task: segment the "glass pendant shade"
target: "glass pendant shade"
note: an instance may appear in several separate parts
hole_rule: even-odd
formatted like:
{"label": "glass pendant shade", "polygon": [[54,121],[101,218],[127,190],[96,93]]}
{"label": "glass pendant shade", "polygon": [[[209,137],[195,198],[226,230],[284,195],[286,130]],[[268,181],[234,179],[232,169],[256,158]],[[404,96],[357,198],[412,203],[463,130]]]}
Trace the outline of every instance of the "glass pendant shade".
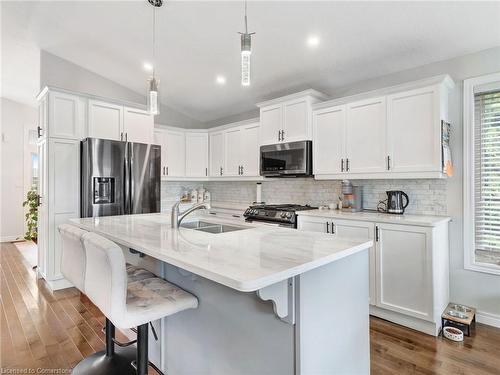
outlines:
{"label": "glass pendant shade", "polygon": [[157,115],[160,113],[159,106],[159,91],[158,93],[159,80],[157,80],[153,75],[148,81],[148,109],[150,113],[150,114]]}
{"label": "glass pendant shade", "polygon": [[251,58],[251,34],[243,33],[241,35],[241,84],[244,86],[250,86]]}

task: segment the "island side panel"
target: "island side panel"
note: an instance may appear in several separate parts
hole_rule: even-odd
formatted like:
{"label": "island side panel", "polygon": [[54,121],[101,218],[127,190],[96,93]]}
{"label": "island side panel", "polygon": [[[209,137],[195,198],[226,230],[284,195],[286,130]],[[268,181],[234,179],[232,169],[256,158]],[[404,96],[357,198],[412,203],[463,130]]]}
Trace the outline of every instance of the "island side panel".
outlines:
{"label": "island side panel", "polygon": [[289,375],[294,374],[295,357],[294,326],[286,323],[277,318],[273,311],[272,303],[263,301],[254,293],[243,293],[224,286],[169,265],[165,265],[164,278],[199,297],[199,307],[195,310],[187,310],[164,319],[162,337],[163,370],[166,374],[185,375],[199,374],[208,375]]}
{"label": "island side panel", "polygon": [[296,299],[297,345],[297,375],[370,374],[369,311],[369,270],[368,249],[358,253],[300,275],[298,282]]}

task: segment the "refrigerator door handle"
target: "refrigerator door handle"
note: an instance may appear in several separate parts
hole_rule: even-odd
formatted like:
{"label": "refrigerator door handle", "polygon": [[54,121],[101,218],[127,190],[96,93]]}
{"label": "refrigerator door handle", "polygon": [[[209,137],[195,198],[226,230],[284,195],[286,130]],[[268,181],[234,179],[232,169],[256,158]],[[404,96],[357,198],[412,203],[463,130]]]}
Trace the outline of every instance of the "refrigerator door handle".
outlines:
{"label": "refrigerator door handle", "polygon": [[131,196],[131,183],[130,185],[131,177],[131,158],[129,145],[128,142],[125,146],[125,150],[124,173],[124,210],[125,210],[124,214],[130,214],[131,212],[130,202]]}

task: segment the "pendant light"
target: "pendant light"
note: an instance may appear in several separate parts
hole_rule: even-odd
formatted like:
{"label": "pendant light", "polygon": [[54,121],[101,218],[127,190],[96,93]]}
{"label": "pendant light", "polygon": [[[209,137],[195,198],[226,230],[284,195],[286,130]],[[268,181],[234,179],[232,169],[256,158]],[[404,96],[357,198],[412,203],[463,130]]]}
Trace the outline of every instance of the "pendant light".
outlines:
{"label": "pendant light", "polygon": [[148,103],[147,103],[150,114],[157,115],[159,114],[159,91],[158,93],[159,81],[155,76],[156,62],[155,58],[156,48],[156,9],[162,6],[164,0],[147,0],[153,7],[152,35],[152,41],[153,55],[152,66],[153,64],[152,76],[148,80]]}
{"label": "pendant light", "polygon": [[240,31],[241,45],[241,84],[244,86],[249,86],[251,81],[250,79],[251,65],[251,36],[256,33],[248,33],[247,14],[247,1],[245,1],[245,12],[244,16],[245,32],[241,33]]}

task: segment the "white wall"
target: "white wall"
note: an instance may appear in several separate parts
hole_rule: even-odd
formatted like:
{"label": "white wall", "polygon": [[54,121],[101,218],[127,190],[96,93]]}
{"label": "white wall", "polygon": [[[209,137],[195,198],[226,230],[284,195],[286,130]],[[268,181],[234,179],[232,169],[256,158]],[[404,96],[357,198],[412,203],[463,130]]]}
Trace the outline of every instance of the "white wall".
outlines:
{"label": "white wall", "polygon": [[[146,82],[144,82],[144,94],[138,93],[104,77],[88,70],[78,65],[42,50],[40,57],[40,88],[47,86],[52,86],[74,91],[141,104],[146,104]],[[167,106],[162,105],[160,109],[160,113],[155,119],[155,123],[159,123],[171,126],[187,128],[203,128],[204,124],[186,115]],[[137,80],[144,79],[138,75]]]}
{"label": "white wall", "polygon": [[25,196],[25,128],[36,128],[37,114],[37,110],[33,107],[18,103],[5,98],[1,98],[1,112],[0,175],[1,180],[0,187],[0,241],[8,241],[24,237],[24,211],[22,206]]}

